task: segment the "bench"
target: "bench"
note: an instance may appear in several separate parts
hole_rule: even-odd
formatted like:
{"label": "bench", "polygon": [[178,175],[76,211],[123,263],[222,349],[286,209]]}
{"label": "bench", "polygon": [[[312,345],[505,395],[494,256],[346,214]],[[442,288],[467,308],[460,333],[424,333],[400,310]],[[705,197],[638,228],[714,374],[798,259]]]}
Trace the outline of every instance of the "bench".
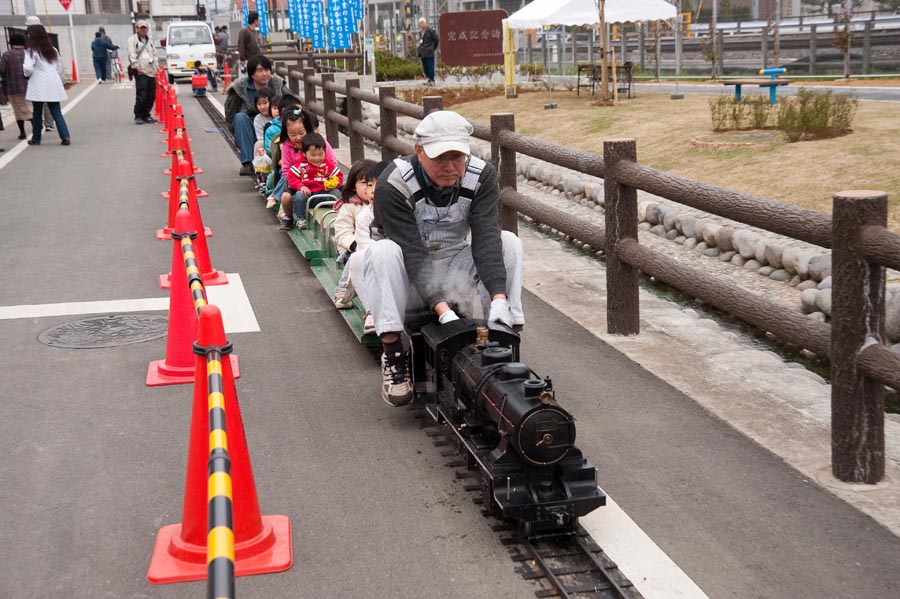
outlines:
{"label": "bench", "polygon": [[732,85],[735,86],[735,103],[741,102],[742,85],[756,85],[762,88],[768,88],[769,92],[770,103],[773,105],[777,103],[776,91],[779,86],[788,86],[793,81],[789,80],[777,79],[777,75],[787,71],[783,68],[773,68],[771,69],[761,69],[759,72],[760,76],[766,74],[772,77],[769,79],[739,79],[723,80],[723,85],[728,86]]}

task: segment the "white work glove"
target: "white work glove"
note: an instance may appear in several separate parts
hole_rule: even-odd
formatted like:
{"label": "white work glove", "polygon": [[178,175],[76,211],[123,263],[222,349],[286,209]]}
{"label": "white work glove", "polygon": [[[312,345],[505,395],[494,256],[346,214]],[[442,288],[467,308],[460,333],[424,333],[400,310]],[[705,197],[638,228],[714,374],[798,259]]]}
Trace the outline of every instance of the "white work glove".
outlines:
{"label": "white work glove", "polygon": [[491,302],[488,320],[492,322],[499,322],[512,327],[510,308],[510,302],[506,299],[496,299]]}
{"label": "white work glove", "polygon": [[442,314],[439,318],[439,324],[446,324],[453,321],[459,320],[458,315],[452,310],[448,310]]}

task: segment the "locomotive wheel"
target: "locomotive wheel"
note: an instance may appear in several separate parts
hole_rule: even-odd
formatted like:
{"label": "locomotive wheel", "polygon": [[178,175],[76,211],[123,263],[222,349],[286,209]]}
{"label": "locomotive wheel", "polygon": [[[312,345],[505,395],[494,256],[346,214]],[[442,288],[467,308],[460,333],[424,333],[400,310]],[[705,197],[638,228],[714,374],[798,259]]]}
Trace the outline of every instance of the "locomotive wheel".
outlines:
{"label": "locomotive wheel", "polygon": [[533,523],[520,520],[516,520],[516,528],[518,536],[523,539],[529,539],[533,534]]}
{"label": "locomotive wheel", "polygon": [[482,474],[483,479],[482,484],[482,506],[488,513],[488,515],[498,518],[502,518],[502,512],[494,500],[493,493],[493,486],[490,480]]}

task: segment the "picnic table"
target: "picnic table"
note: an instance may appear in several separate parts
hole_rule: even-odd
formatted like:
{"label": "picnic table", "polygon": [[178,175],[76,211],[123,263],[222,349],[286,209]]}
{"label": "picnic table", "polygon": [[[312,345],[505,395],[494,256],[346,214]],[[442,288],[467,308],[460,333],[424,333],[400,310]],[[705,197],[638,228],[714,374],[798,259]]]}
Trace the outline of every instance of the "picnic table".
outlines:
{"label": "picnic table", "polygon": [[777,101],[776,96],[776,89],[780,86],[788,86],[793,81],[782,79],[776,79],[738,79],[722,80],[723,85],[728,86],[734,85],[735,89],[735,102],[740,102],[742,97],[742,85],[756,85],[762,88],[769,88],[769,93],[770,103],[774,105]]}

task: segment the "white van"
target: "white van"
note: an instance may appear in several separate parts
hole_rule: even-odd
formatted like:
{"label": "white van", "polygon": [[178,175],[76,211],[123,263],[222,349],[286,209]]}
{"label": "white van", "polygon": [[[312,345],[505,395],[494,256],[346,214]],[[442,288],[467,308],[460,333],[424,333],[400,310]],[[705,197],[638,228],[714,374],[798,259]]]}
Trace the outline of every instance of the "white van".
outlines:
{"label": "white van", "polygon": [[213,35],[208,24],[201,21],[175,21],[167,25],[164,43],[166,55],[166,63],[169,82],[174,83],[175,77],[189,77],[193,74],[195,61],[200,61],[210,69],[215,70],[217,65]]}

